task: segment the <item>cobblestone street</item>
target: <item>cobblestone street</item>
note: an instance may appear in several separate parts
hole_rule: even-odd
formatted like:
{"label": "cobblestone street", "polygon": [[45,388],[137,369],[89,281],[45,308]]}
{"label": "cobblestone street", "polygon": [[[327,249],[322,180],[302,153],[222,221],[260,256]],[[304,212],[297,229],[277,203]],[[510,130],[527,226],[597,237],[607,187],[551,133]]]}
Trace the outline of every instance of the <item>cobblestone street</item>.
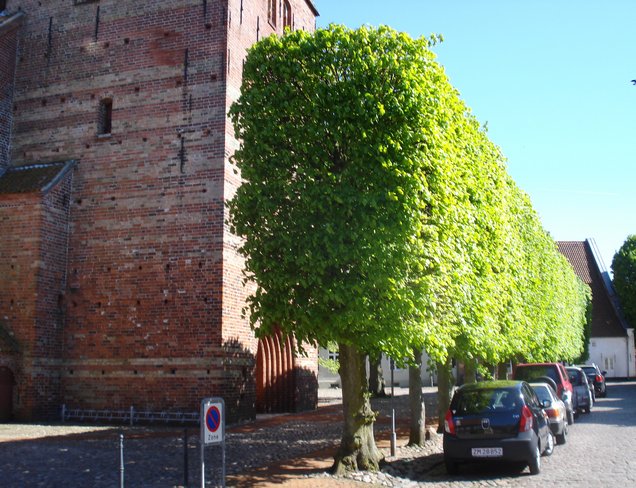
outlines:
{"label": "cobblestone street", "polygon": [[444,465],[438,465],[425,475],[415,481],[419,481],[417,485],[443,487],[479,487],[504,486],[527,487],[565,486],[588,487],[619,487],[636,486],[636,460],[634,456],[633,444],[636,437],[636,382],[609,384],[607,398],[600,398],[589,415],[581,414],[570,428],[567,444],[561,446],[557,446],[552,456],[542,458],[542,472],[536,476],[530,476],[527,469],[519,475],[506,474],[501,467],[488,468],[477,466],[466,466],[457,477],[446,476]]}
{"label": "cobblestone street", "polygon": [[[556,447],[553,456],[542,458],[542,473],[531,477],[526,469],[520,475],[501,467],[465,466],[458,476],[448,477],[443,466],[440,437],[420,449],[403,447],[408,437],[405,428],[407,415],[405,390],[396,391],[396,399],[374,400],[374,408],[382,412],[375,430],[380,443],[388,456],[388,413],[395,407],[400,423],[397,457],[388,458],[382,472],[357,474],[347,478],[335,478],[323,473],[329,464],[340,433],[340,406],[337,399],[328,399],[318,411],[307,414],[260,417],[257,422],[228,428],[227,449],[228,486],[250,486],[259,487],[279,485],[304,488],[353,486],[428,487],[473,487],[510,486],[519,487],[574,486],[588,488],[636,486],[636,465],[632,448],[636,433],[636,382],[609,384],[607,398],[599,399],[590,415],[582,414],[571,428],[567,444]],[[0,484],[3,488],[24,487],[119,487],[119,453],[117,449],[119,431],[125,434],[125,487],[171,487],[183,485],[183,430],[178,428],[136,428],[75,426],[24,426],[3,423],[0,427]],[[189,486],[199,486],[197,432],[191,427],[189,443]],[[209,487],[215,485],[213,468],[218,462],[218,448],[208,448],[207,455]],[[425,389],[426,410],[432,414],[434,407],[434,389]]]}

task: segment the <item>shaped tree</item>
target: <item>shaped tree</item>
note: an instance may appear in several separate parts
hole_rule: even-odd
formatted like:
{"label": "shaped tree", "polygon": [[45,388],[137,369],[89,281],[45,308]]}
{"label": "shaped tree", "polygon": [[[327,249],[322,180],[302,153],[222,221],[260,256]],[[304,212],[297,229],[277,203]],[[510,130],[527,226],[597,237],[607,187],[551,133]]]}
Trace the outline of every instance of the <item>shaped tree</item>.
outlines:
{"label": "shaped tree", "polygon": [[444,180],[436,160],[443,158],[444,126],[451,117],[442,102],[451,88],[424,39],[416,40],[387,28],[351,30],[333,25],[312,35],[299,30],[281,37],[271,36],[252,47],[244,65],[242,94],[229,111],[242,146],[233,156],[244,181],[229,204],[234,232],[245,238],[242,248],[248,277],[257,287],[249,302],[250,317],[259,334],[266,334],[276,327],[302,341],[324,345],[329,341],[338,342],[345,422],[340,451],[336,455],[335,469],[376,469],[382,456],[375,445],[372,428],[375,416],[369,405],[364,355],[382,352],[396,358],[404,357],[430,333],[424,325],[431,308],[425,277],[434,267],[436,236],[429,218],[432,196],[430,185]]}

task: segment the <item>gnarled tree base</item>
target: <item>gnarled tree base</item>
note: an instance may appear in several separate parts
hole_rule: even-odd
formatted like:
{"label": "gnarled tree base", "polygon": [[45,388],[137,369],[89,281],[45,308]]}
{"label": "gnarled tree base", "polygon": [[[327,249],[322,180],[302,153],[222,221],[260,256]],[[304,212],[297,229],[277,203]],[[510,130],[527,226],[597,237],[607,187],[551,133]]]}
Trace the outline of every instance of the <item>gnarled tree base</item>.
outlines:
{"label": "gnarled tree base", "polygon": [[336,475],[358,470],[377,471],[384,456],[375,444],[373,426],[376,416],[370,405],[365,363],[365,356],[352,346],[340,344],[339,349],[340,372],[343,400],[344,428],[340,447],[334,457],[334,464],[331,471]]}

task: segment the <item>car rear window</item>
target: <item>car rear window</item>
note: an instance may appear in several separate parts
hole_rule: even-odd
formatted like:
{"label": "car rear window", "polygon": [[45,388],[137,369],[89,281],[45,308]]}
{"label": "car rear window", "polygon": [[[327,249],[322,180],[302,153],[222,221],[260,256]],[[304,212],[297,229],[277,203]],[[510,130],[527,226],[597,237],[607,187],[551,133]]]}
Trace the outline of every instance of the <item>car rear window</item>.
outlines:
{"label": "car rear window", "polygon": [[593,367],[582,367],[581,370],[582,368],[584,372],[589,375],[596,375],[596,369]]}
{"label": "car rear window", "polygon": [[548,377],[554,380],[558,384],[560,383],[560,379],[554,367],[547,365],[536,365],[531,366],[521,366],[516,368],[514,379],[529,381],[535,380],[541,377]]}
{"label": "car rear window", "polygon": [[550,393],[547,386],[536,385],[532,385],[532,387],[540,401],[541,402],[548,400],[551,402],[553,401],[552,395]]}
{"label": "car rear window", "polygon": [[461,392],[457,396],[451,407],[457,416],[470,415],[476,415],[493,411],[500,411],[502,412],[515,410],[521,405],[522,401],[518,391],[513,389],[498,388],[494,389],[484,389]]}

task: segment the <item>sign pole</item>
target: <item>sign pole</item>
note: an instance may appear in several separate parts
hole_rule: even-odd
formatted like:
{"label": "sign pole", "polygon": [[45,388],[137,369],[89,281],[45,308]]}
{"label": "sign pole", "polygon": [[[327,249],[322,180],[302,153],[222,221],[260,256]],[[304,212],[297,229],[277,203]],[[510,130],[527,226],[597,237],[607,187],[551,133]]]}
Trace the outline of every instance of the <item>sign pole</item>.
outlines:
{"label": "sign pole", "polygon": [[201,488],[205,488],[205,458],[204,454],[206,445],[212,444],[221,445],[222,453],[222,463],[221,472],[222,476],[221,485],[225,488],[225,404],[223,398],[204,398],[201,403],[201,437],[200,441],[201,451]]}
{"label": "sign pole", "polygon": [[199,444],[200,448],[200,457],[201,479],[201,488],[205,488],[205,466],[204,468],[205,460],[204,454],[205,446],[205,417],[206,403],[206,399],[204,399],[201,404],[200,421],[200,440]]}
{"label": "sign pole", "polygon": [[201,442],[200,445],[200,455],[201,475],[201,488],[205,488],[205,481],[204,452],[205,446],[203,442]]}

